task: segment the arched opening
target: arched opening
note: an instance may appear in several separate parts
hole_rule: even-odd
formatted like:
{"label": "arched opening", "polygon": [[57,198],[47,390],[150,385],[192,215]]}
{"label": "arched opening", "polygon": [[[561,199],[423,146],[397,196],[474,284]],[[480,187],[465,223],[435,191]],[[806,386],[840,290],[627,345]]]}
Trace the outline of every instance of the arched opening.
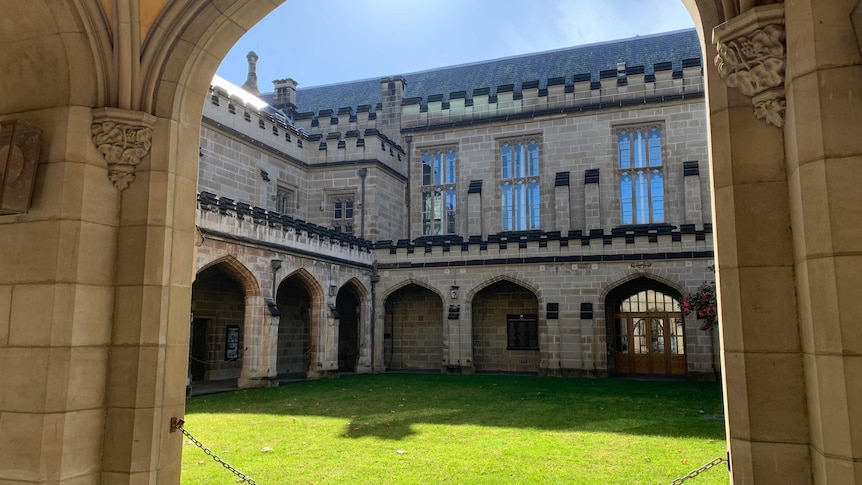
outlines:
{"label": "arched opening", "polygon": [[473,359],[474,367],[477,372],[521,372],[538,373],[541,359],[540,346],[540,328],[538,316],[538,298],[532,291],[518,284],[503,279],[482,289],[472,299],[472,313]]}
{"label": "arched opening", "polygon": [[314,305],[312,293],[301,276],[297,274],[293,274],[281,282],[278,288],[276,296],[276,304],[280,314],[278,332],[276,365],[279,378],[304,378],[310,366],[311,356],[314,350],[314,344],[312,338],[312,319]]}
{"label": "arched opening", "polygon": [[648,278],[637,278],[621,285],[610,292],[606,299],[606,328],[609,353],[608,360],[609,372],[618,375],[686,375],[685,320],[679,306],[680,294],[670,286]]}
{"label": "arched opening", "polygon": [[191,321],[189,352],[189,372],[192,382],[224,380],[239,378],[242,367],[242,350],[245,342],[244,327],[246,308],[245,290],[226,263],[218,263],[201,271],[192,286],[192,305],[193,313]]}
{"label": "arched opening", "polygon": [[393,292],[387,297],[384,304],[384,364],[388,370],[427,370],[440,371],[443,356],[443,344],[445,324],[443,317],[443,302],[438,294],[413,282]]}
{"label": "arched opening", "polygon": [[349,282],[339,290],[336,299],[336,312],[338,316],[338,371],[343,372],[355,372],[359,357],[361,301],[359,291],[353,282]]}

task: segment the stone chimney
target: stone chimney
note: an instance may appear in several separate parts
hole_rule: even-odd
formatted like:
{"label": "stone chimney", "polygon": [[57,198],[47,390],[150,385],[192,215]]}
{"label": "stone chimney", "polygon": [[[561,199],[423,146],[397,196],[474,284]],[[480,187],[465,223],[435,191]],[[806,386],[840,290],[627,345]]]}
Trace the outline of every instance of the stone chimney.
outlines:
{"label": "stone chimney", "polygon": [[393,139],[400,139],[402,103],[406,90],[406,80],[399,75],[392,78],[387,77],[381,78],[382,100],[382,112],[377,112],[378,127],[384,134]]}
{"label": "stone chimney", "polygon": [[248,73],[246,82],[243,84],[242,88],[255,95],[259,95],[260,93],[258,87],[256,69],[256,64],[259,58],[254,51],[250,51],[247,55],[248,65]]}
{"label": "stone chimney", "polygon": [[291,78],[287,78],[273,81],[274,93],[272,106],[276,108],[284,111],[288,117],[292,119],[297,110],[297,89],[298,83]]}

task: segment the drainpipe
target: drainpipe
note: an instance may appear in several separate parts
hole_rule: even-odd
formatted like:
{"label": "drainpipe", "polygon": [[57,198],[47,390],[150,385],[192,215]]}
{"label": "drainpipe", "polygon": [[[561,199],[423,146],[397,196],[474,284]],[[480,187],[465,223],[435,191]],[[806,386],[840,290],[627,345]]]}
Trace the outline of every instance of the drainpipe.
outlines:
{"label": "drainpipe", "polygon": [[358,174],[361,179],[361,192],[360,203],[361,207],[360,212],[360,238],[365,240],[365,235],[364,231],[365,227],[365,182],[367,174],[367,168],[361,168],[358,170]]}
{"label": "drainpipe", "polygon": [[407,223],[407,237],[408,243],[411,239],[411,173],[412,135],[405,135],[405,141],[407,145],[407,179],[405,193],[405,205],[407,213],[406,221]]}

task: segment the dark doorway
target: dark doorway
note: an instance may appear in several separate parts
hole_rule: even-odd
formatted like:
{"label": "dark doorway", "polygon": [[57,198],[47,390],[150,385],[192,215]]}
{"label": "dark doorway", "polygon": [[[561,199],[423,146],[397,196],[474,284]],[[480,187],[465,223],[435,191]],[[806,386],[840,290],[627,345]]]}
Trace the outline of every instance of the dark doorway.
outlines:
{"label": "dark doorway", "polygon": [[201,381],[205,379],[206,371],[206,363],[208,358],[207,351],[207,332],[211,325],[211,319],[207,318],[194,318],[191,333],[191,357],[190,368],[193,381]]}
{"label": "dark doorway", "polygon": [[336,310],[339,316],[338,361],[338,370],[345,372],[355,372],[359,355],[359,310],[360,302],[355,288],[352,284],[348,284],[339,290],[336,300]]}

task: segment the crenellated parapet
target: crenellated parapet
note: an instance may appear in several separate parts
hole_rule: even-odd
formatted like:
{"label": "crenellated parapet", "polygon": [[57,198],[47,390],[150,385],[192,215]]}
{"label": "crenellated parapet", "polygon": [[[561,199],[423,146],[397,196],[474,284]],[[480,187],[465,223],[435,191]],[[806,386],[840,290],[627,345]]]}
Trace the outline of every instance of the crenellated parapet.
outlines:
{"label": "crenellated parapet", "polygon": [[210,86],[209,96],[203,110],[202,119],[204,123],[226,131],[257,146],[267,147],[270,151],[274,150],[287,161],[299,165],[304,165],[307,158],[309,134],[291,123],[287,118],[263,103],[256,106],[250,102],[228,92],[217,85]]}
{"label": "crenellated parapet", "polygon": [[480,236],[461,237],[456,235],[423,237],[414,240],[376,241],[372,248],[380,268],[420,268],[510,264],[547,263],[583,263],[618,262],[634,264],[655,261],[713,257],[712,225],[707,223],[700,226],[685,224],[678,226],[659,224],[640,227],[618,227],[607,233],[602,228],[588,231],[574,230],[563,233],[559,231],[530,231],[493,234],[484,239]]}
{"label": "crenellated parapet", "polygon": [[473,89],[472,92],[460,91],[430,95],[426,97],[409,97],[402,100],[402,121],[405,131],[412,131],[470,124],[582,111],[588,111],[704,97],[704,82],[702,62],[700,57],[681,60],[676,71],[671,61],[654,63],[648,71],[643,65],[631,66],[621,63],[616,68],[595,73],[584,73]]}
{"label": "crenellated parapet", "polygon": [[357,264],[371,265],[373,261],[370,251],[373,243],[360,238],[259,207],[253,207],[246,203],[237,201],[208,192],[199,192],[198,197],[197,224],[204,237],[216,237],[241,241],[248,244],[265,246],[274,250],[312,255]]}

